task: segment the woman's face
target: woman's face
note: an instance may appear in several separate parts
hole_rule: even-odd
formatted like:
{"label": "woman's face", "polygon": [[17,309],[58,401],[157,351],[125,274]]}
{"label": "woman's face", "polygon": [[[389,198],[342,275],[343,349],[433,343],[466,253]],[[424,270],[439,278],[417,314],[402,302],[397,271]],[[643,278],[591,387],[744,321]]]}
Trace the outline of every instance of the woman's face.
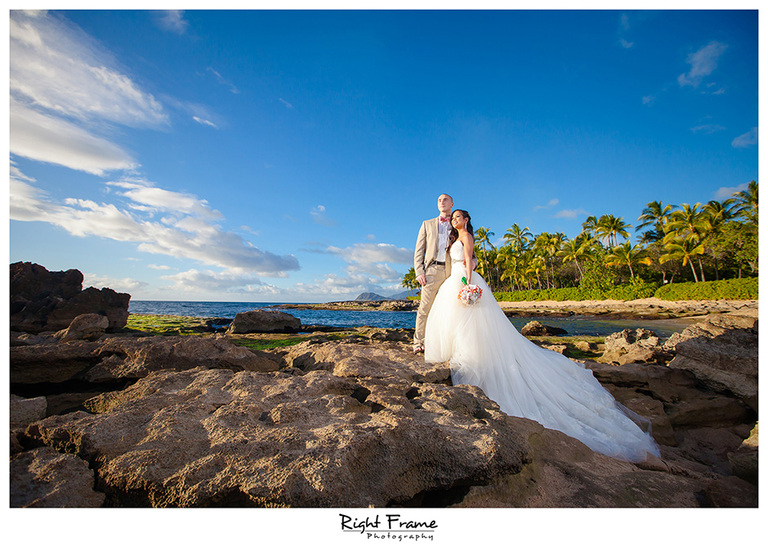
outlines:
{"label": "woman's face", "polygon": [[457,211],[453,213],[451,222],[453,227],[458,230],[464,227],[466,223],[466,219],[464,217],[461,212]]}

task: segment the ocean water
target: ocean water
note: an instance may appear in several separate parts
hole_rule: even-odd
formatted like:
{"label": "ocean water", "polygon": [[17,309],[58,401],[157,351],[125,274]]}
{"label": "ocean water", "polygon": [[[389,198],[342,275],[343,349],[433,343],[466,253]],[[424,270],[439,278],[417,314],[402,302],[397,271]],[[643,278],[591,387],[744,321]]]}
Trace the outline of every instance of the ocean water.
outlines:
{"label": "ocean water", "polygon": [[[416,313],[400,311],[362,311],[299,309],[278,309],[276,303],[232,302],[148,301],[130,300],[129,312],[139,314],[176,315],[194,317],[234,318],[237,313],[257,309],[277,309],[292,315],[301,320],[303,325],[316,325],[340,327],[351,327],[364,326],[384,328],[414,328]],[[569,335],[583,335],[604,336],[628,328],[634,329],[641,327],[654,331],[662,338],[667,338],[675,332],[681,332],[691,321],[686,319],[636,320],[615,320],[573,316],[564,318],[552,317],[538,317],[534,319],[546,325],[565,329]],[[510,320],[518,330],[534,318],[511,317]]]}

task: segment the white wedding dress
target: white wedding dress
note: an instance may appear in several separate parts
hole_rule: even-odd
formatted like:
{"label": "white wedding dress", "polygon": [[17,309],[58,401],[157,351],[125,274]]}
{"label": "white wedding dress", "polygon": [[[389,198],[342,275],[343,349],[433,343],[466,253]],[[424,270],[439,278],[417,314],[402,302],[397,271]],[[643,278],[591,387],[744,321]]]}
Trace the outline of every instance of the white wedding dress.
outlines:
{"label": "white wedding dress", "polygon": [[453,384],[477,385],[509,415],[535,420],[547,428],[558,430],[581,441],[593,450],[617,458],[634,462],[645,461],[647,452],[659,456],[659,450],[651,436],[649,421],[637,415],[618,403],[584,366],[558,353],[539,347],[519,333],[504,314],[483,278],[473,271],[469,282],[483,288],[482,298],[469,307],[459,301],[458,294],[463,285],[461,279],[466,276],[463,244],[457,240],[449,250],[453,269],[436,296],[428,317],[425,336],[425,360],[429,362],[450,362]]}

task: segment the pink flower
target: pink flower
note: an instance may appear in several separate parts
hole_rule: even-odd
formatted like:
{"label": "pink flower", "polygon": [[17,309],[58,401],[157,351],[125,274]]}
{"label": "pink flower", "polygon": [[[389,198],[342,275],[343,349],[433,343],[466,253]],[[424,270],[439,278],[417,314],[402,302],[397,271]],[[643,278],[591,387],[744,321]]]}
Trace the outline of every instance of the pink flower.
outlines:
{"label": "pink flower", "polygon": [[458,294],[458,298],[463,304],[467,305],[471,305],[475,303],[479,300],[482,295],[482,290],[479,286],[472,284],[467,284],[462,288]]}

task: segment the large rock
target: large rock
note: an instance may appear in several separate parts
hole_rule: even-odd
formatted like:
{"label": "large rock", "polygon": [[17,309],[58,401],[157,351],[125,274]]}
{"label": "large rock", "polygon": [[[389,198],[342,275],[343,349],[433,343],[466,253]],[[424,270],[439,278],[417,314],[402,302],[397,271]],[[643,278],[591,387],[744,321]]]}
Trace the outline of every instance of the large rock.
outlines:
{"label": "large rock", "polygon": [[448,363],[426,363],[423,358],[414,358],[413,353],[406,344],[394,342],[378,342],[374,343],[356,342],[354,337],[339,342],[321,343],[306,342],[283,350],[278,353],[287,365],[305,372],[317,370],[327,370],[340,377],[353,377],[384,380],[398,380],[411,382],[450,383],[450,368]]}
{"label": "large rock", "polygon": [[56,333],[55,337],[61,341],[79,340],[80,339],[93,340],[97,339],[103,335],[109,326],[109,319],[104,315],[91,313],[89,314],[79,315],[73,319],[67,328]]}
{"label": "large rock", "polygon": [[533,320],[523,326],[520,332],[525,336],[551,336],[566,335],[567,331],[564,329],[556,327],[543,325],[541,322]]}
{"label": "large rock", "polygon": [[73,455],[59,453],[51,447],[43,447],[20,453],[12,457],[10,464],[10,507],[99,507],[103,505],[105,494],[94,491],[94,474],[89,468],[87,462]]}
{"label": "large rock", "polygon": [[31,425],[27,432],[34,440],[98,463],[99,480],[107,493],[107,504],[118,506],[246,506],[359,507],[428,503],[445,504],[472,485],[482,485],[505,474],[518,472],[529,459],[527,443],[503,413],[475,387],[455,387],[399,381],[361,381],[319,370],[299,375],[196,369],[179,372],[154,372],[123,391],[94,399],[89,407],[100,414],[75,413],[51,417]]}
{"label": "large rock", "polygon": [[608,336],[605,340],[605,351],[599,359],[602,362],[607,362],[621,365],[636,362],[666,363],[671,357],[662,344],[657,334],[642,327],[635,330],[625,329]]}
{"label": "large rock", "polygon": [[259,309],[245,312],[237,313],[234,319],[228,328],[227,333],[233,334],[261,333],[266,332],[295,332],[301,330],[301,321],[297,318],[287,313],[273,310],[263,310]]}
{"label": "large rock", "polygon": [[758,384],[758,329],[756,316],[734,315],[716,315],[686,328],[681,334],[673,334],[665,345],[666,349],[675,351],[675,357],[669,364],[669,368],[688,370],[712,389],[719,392],[729,392],[739,397],[757,412]]}
{"label": "large rock", "polygon": [[108,328],[115,329],[123,328],[127,323],[130,295],[116,292],[110,288],[97,289],[92,287],[82,290],[83,274],[77,270],[50,272],[40,265],[27,262],[17,262],[10,265],[10,320],[11,330],[32,333],[61,330],[67,328],[76,316],[92,313],[105,315],[109,322]]}

